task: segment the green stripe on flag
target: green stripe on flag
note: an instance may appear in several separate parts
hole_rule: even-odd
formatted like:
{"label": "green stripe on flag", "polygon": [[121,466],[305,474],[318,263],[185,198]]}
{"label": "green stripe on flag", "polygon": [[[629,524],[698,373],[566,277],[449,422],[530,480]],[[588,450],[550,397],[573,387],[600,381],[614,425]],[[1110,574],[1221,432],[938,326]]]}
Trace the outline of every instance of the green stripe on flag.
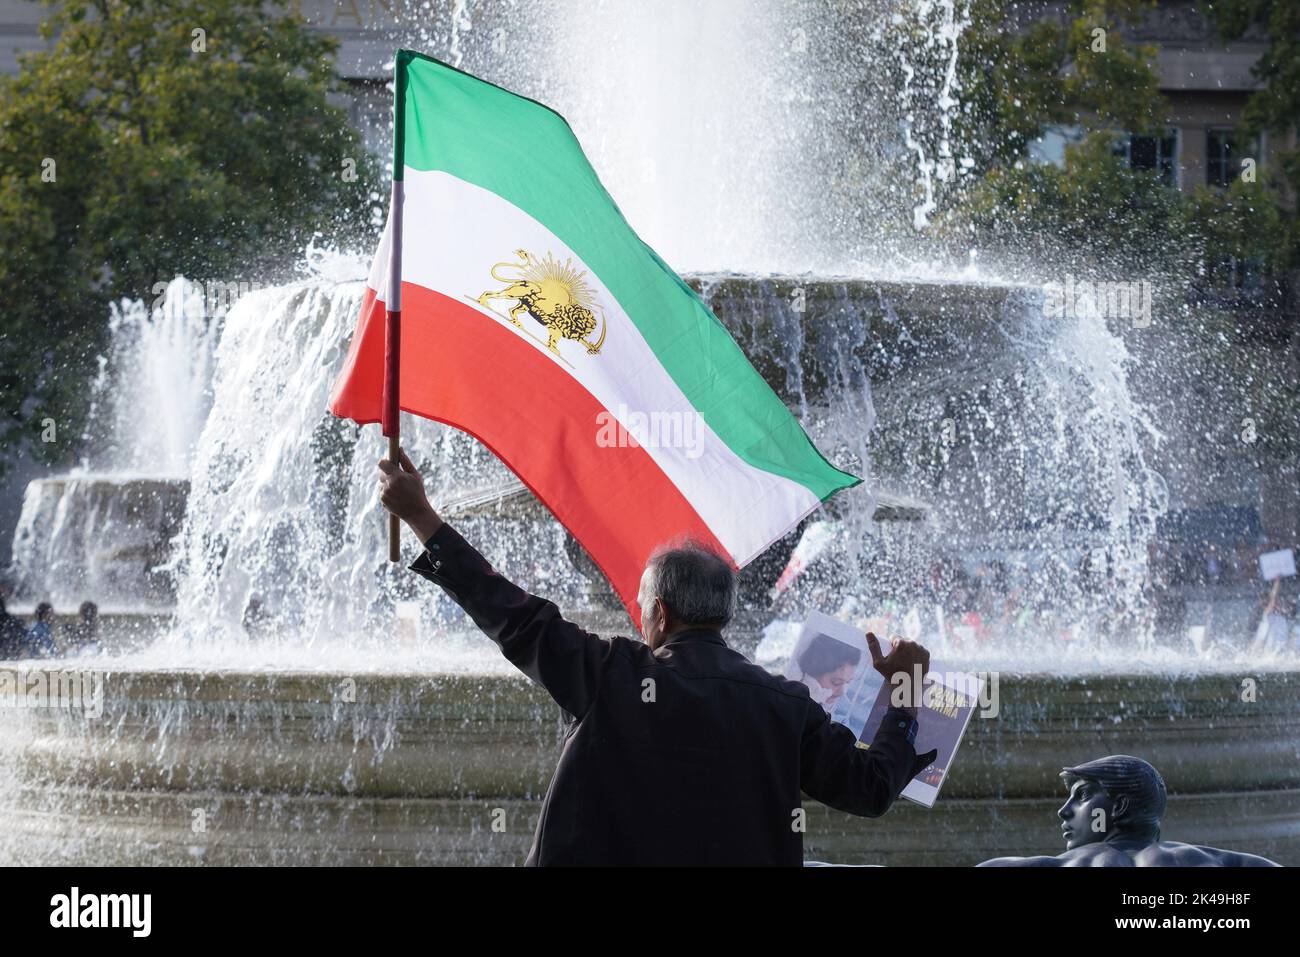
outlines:
{"label": "green stripe on flag", "polygon": [[[417,170],[440,170],[495,193],[529,214],[569,246],[609,289],[688,400],[718,436],[746,463],[802,484],[821,500],[862,480],[832,467],[813,445],[794,416],[760,376],[711,310],[633,231],[597,177],[565,119],[546,106],[500,88],[422,54],[403,50],[397,54],[396,99],[405,106],[396,126],[397,177],[403,164]],[[449,224],[449,228],[472,228],[474,224]]]}

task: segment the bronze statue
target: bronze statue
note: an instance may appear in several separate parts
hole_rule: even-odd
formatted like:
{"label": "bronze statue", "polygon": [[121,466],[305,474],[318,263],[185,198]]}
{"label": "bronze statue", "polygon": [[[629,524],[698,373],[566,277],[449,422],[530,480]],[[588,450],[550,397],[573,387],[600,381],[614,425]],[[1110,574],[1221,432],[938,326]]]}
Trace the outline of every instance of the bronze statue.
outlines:
{"label": "bronze statue", "polygon": [[1067,850],[1058,856],[1006,857],[986,861],[977,866],[1027,866],[1031,867],[1100,866],[1276,867],[1281,865],[1260,856],[1209,847],[1160,840],[1160,826],[1166,806],[1166,788],[1158,771],[1149,762],[1126,755],[1112,755],[1060,772],[1069,790],[1069,798],[1058,812]]}

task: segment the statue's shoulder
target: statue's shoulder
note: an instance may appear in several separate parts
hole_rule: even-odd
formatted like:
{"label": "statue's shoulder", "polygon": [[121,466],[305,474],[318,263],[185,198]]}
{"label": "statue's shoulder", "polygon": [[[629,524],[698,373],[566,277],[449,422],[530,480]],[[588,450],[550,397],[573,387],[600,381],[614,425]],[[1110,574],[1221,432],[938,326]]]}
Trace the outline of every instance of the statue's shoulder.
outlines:
{"label": "statue's shoulder", "polygon": [[1056,856],[1006,857],[991,859],[976,866],[983,867],[1086,867],[1109,866],[1131,867],[1135,864],[1128,854],[1111,848],[1104,844],[1096,843],[1072,849]]}
{"label": "statue's shoulder", "polygon": [[1146,866],[1214,867],[1274,867],[1281,866],[1266,858],[1246,853],[1178,842],[1164,841],[1146,848],[1138,855],[1139,863]]}
{"label": "statue's shoulder", "polygon": [[1137,865],[1133,857],[1128,853],[1110,846],[1104,842],[1084,845],[1067,851],[1061,855],[1063,862],[1062,866],[1079,867],[1133,867]]}
{"label": "statue's shoulder", "polygon": [[976,865],[978,867],[1058,867],[1064,865],[1060,858],[1052,856],[1033,856],[1031,857],[1004,857],[987,860]]}

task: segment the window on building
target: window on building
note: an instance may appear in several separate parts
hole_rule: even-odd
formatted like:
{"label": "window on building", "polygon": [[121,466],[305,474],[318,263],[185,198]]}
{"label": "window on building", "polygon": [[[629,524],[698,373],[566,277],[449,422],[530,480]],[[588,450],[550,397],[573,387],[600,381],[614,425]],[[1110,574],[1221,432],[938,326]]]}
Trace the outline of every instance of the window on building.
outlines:
{"label": "window on building", "polygon": [[1169,185],[1176,185],[1178,136],[1176,130],[1160,136],[1131,135],[1119,141],[1115,148],[1116,155],[1123,156],[1131,169],[1156,171],[1162,181]]}
{"label": "window on building", "polygon": [[1229,186],[1238,173],[1238,152],[1235,131],[1231,129],[1213,129],[1207,131],[1206,180],[1208,185],[1224,188]]}
{"label": "window on building", "polygon": [[1248,156],[1257,162],[1261,159],[1259,141],[1253,138],[1241,139],[1233,128],[1208,129],[1206,137],[1206,181],[1208,185],[1225,188],[1242,174],[1242,161]]}

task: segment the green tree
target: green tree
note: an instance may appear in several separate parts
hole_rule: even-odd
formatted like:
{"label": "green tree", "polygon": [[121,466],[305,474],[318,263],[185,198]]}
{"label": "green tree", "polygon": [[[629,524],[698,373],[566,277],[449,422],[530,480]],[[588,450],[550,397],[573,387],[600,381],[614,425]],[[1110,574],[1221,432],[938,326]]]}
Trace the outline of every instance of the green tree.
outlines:
{"label": "green tree", "polygon": [[[1248,100],[1243,116],[1245,134],[1274,133],[1277,148],[1270,150],[1266,166],[1270,179],[1286,185],[1292,205],[1300,194],[1300,149],[1281,146],[1300,124],[1300,5],[1291,0],[1217,0],[1207,8],[1224,40],[1237,41],[1250,33],[1263,39],[1267,45],[1252,71],[1262,86]],[[1300,270],[1300,223],[1294,213],[1284,222],[1286,266]]]}
{"label": "green tree", "polygon": [[[108,303],[120,297],[152,298],[155,284],[178,274],[254,282],[291,260],[313,233],[350,240],[369,230],[375,166],[343,111],[327,99],[341,87],[332,63],[336,40],[314,32],[283,2],[255,0],[67,0],[53,5],[42,29],[52,48],[23,58],[19,75],[0,79],[0,385],[0,445],[9,449],[0,466],[24,449],[50,461],[69,457],[86,409],[86,387],[104,343]],[[41,443],[41,422],[56,422],[59,441]]]}
{"label": "green tree", "polygon": [[1138,261],[1143,269],[1186,284],[1189,290],[1229,287],[1239,280],[1242,263],[1250,263],[1265,274],[1276,270],[1284,217],[1276,194],[1237,181],[1228,191],[1201,186],[1187,194],[1166,184],[1156,171],[1132,169],[1114,150],[1114,133],[1097,132],[1066,148],[1062,165],[1025,163],[993,167],[960,206],[951,211],[945,225],[950,233],[975,240],[1010,257],[1016,254],[1063,269],[1103,273],[1130,271]]}
{"label": "green tree", "polygon": [[1153,47],[1127,42],[1121,31],[1123,24],[1137,20],[1152,6],[1151,0],[1072,0],[1056,15],[1022,23],[1015,18],[1021,6],[1012,0],[971,0],[971,22],[961,40],[962,54],[958,66],[963,106],[958,136],[975,161],[975,174],[1023,160],[1030,144],[1052,126],[1124,129],[1142,133],[1157,129],[1167,109],[1152,64],[1156,52]]}
{"label": "green tree", "polygon": [[[1112,149],[1122,133],[1157,134],[1167,125],[1168,105],[1160,94],[1153,47],[1127,41],[1123,31],[1153,9],[1152,0],[1071,0],[1059,14],[1016,25],[1010,0],[974,0],[962,71],[964,108],[962,139],[975,161],[971,182],[949,195],[941,229],[952,242],[979,245],[989,256],[1014,266],[1049,260],[1054,267],[1106,272],[1129,268],[1137,255],[1145,269],[1183,278],[1190,285],[1226,285],[1238,278],[1240,264],[1247,260],[1267,270],[1279,268],[1285,221],[1276,193],[1238,182],[1228,191],[1200,188],[1187,195],[1166,185],[1154,171],[1132,170]],[[1060,167],[1030,162],[1029,145],[1051,128],[1071,131],[1079,140],[1067,147]]]}

